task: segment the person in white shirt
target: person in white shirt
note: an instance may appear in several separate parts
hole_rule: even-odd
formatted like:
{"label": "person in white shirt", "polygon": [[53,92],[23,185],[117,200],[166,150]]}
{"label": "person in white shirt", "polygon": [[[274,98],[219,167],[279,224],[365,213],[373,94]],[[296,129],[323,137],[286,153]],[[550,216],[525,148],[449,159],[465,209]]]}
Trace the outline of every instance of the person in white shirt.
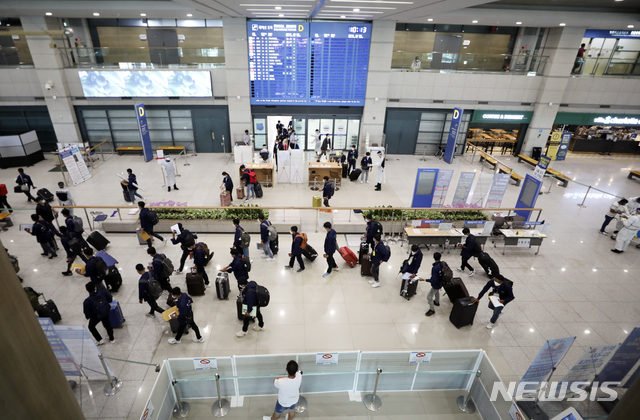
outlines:
{"label": "person in white shirt", "polygon": [[381,151],[378,151],[377,156],[378,154],[378,161],[373,165],[378,167],[377,168],[377,183],[375,189],[377,191],[381,191],[381,185],[384,180],[385,163],[385,159]]}
{"label": "person in white shirt", "polygon": [[[65,188],[64,182],[59,182],[58,185],[59,189],[56,192],[56,196],[58,200],[59,205],[64,207],[69,206],[75,206],[72,196],[69,190]],[[69,208],[70,215],[73,215],[73,208]]]}
{"label": "person in white shirt", "polygon": [[617,218],[616,227],[614,231],[614,235],[611,236],[612,239],[616,239],[616,236],[621,229],[622,229],[624,225],[623,221],[620,216],[620,215],[624,214],[629,215],[633,215],[637,213],[637,210],[640,206],[640,197],[632,197],[624,200],[627,201],[626,205],[620,207],[621,212]]}
{"label": "person in white shirt", "polygon": [[248,130],[245,130],[244,134],[243,139],[245,145],[250,145],[250,135]]}
{"label": "person in white shirt", "polygon": [[293,359],[287,363],[286,369],[289,376],[278,377],[274,381],[274,386],[279,389],[275,410],[272,416],[263,416],[263,420],[278,420],[283,412],[288,411],[288,419],[293,420],[295,415],[295,407],[299,400],[302,375],[298,368],[298,365]]}
{"label": "person in white shirt", "polygon": [[609,210],[605,216],[605,220],[603,223],[599,232],[603,235],[607,235],[605,229],[610,222],[619,215],[625,212],[628,200],[624,198],[616,202],[612,203]]}
{"label": "person in white shirt", "polygon": [[611,251],[618,254],[624,252],[627,248],[630,242],[636,235],[639,230],[640,232],[640,215],[634,215],[629,217],[623,222],[623,226],[617,235],[615,249],[612,249]]}
{"label": "person in white shirt", "polygon": [[171,159],[169,155],[166,155],[164,160],[161,165],[165,173],[166,179],[166,185],[170,193],[171,189],[171,186],[173,186],[174,190],[179,190],[176,184],[175,175],[176,173],[174,163]]}
{"label": "person in white shirt", "polygon": [[322,138],[320,133],[318,129],[316,129],[315,132],[315,151],[318,156],[320,155],[321,151],[322,142]]}
{"label": "person in white shirt", "polygon": [[416,56],[410,67],[412,69],[410,70],[419,71],[421,68],[421,62],[418,56]]}

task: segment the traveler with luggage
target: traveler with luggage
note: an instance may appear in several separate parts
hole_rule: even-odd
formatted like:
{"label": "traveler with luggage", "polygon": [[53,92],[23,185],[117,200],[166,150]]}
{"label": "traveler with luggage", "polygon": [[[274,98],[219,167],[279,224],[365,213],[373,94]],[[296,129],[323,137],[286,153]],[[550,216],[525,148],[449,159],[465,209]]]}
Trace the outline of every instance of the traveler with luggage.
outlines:
{"label": "traveler with luggage", "polygon": [[210,284],[205,268],[206,262],[206,256],[204,251],[201,247],[194,244],[190,249],[193,253],[193,257],[195,268],[196,266],[197,273],[202,274],[206,287],[209,288]]}
{"label": "traveler with luggage", "polygon": [[470,277],[475,274],[474,268],[467,261],[472,258],[475,254],[478,246],[476,242],[475,236],[471,234],[469,228],[463,228],[462,232],[466,237],[464,244],[461,243],[456,246],[462,248],[461,253],[461,262],[462,260],[461,268],[457,268],[457,271],[464,272],[464,268],[469,268],[470,273],[469,274]]}
{"label": "traveler with luggage", "polygon": [[85,248],[83,251],[86,258],[85,270],[84,274],[80,272],[80,269],[76,269],[77,274],[82,274],[86,277],[90,278],[91,282],[95,284],[97,288],[103,290],[107,293],[107,289],[103,281],[108,267],[104,261],[99,257],[93,255],[93,248]]}
{"label": "traveler with luggage", "polygon": [[65,250],[67,258],[66,260],[67,264],[67,270],[61,273],[65,276],[70,276],[74,273],[70,270],[77,257],[79,257],[86,263],[87,260],[83,253],[80,239],[77,237],[80,235],[73,231],[69,231],[66,226],[61,226],[59,230],[61,234],[61,241],[62,245]]}
{"label": "traveler with luggage", "polygon": [[57,219],[58,214],[57,210],[53,209],[43,196],[37,196],[36,214],[39,215],[43,219],[50,223],[52,223],[56,217]]}
{"label": "traveler with luggage", "polygon": [[442,282],[444,275],[444,264],[441,260],[441,254],[438,252],[433,253],[434,263],[432,264],[431,275],[430,279],[419,279],[422,281],[427,281],[431,284],[431,288],[427,295],[427,299],[430,309],[424,315],[428,317],[435,314],[435,306],[440,306],[439,301],[440,296],[439,292],[442,287]]}
{"label": "traveler with luggage", "polygon": [[30,194],[30,189],[36,189],[29,175],[25,174],[23,168],[18,169],[19,174],[15,182],[18,184],[19,188],[16,188],[15,192],[23,192],[27,197],[29,202],[33,201],[36,202],[37,200]]}
{"label": "traveler with luggage", "polygon": [[302,257],[302,250],[305,245],[303,237],[298,231],[297,226],[292,226],[290,232],[292,235],[292,243],[291,252],[288,254],[290,258],[289,264],[285,265],[285,269],[293,269],[294,261],[297,260],[300,267],[296,272],[301,272],[305,270],[305,266]]}
{"label": "traveler with luggage", "polygon": [[231,253],[233,260],[229,265],[225,267],[220,270],[222,272],[233,273],[237,281],[239,291],[242,291],[244,287],[248,284],[250,266],[250,262],[245,258],[241,252],[236,249],[232,249],[230,253]]}
{"label": "traveler with luggage", "polygon": [[360,165],[362,173],[360,183],[364,182],[369,183],[369,172],[371,171],[372,165],[372,160],[370,156],[370,152],[366,152],[365,156],[361,159]]}
{"label": "traveler with luggage", "polygon": [[608,234],[605,229],[611,221],[617,217],[622,214],[627,210],[626,205],[628,202],[628,200],[624,198],[611,204],[609,210],[605,216],[605,220],[600,228],[599,233],[606,235]]}
{"label": "traveler with luggage", "polygon": [[409,278],[414,278],[417,274],[422,262],[423,258],[423,254],[418,245],[412,245],[409,258],[403,262],[401,269],[401,274],[410,273]]}
{"label": "traveler with luggage", "polygon": [[[134,267],[140,276],[141,276],[138,283],[138,287],[139,303],[142,304],[144,300],[147,302],[150,308],[150,312],[145,315],[149,317],[155,317],[155,311],[161,314],[165,311],[157,304],[157,298],[160,296],[154,296],[154,290],[152,290],[152,283],[153,279],[150,272],[145,270],[144,265],[139,263]],[[155,291],[156,295],[157,291]]]}
{"label": "traveler with luggage", "polygon": [[493,310],[493,314],[489,322],[486,327],[488,329],[492,329],[497,321],[505,306],[510,302],[515,299],[512,289],[511,282],[501,275],[497,275],[493,280],[489,280],[479,294],[477,298],[473,298],[472,301],[476,303],[480,301],[486,292],[492,289],[492,292],[488,295],[490,296],[498,294],[499,304],[494,306],[494,303],[490,301],[488,307]]}
{"label": "traveler with luggage", "polygon": [[240,225],[240,220],[236,218],[232,220],[232,222],[235,228],[235,231],[233,247],[239,250],[246,258],[250,258],[249,254],[250,236]]}
{"label": "traveler with luggage", "polygon": [[166,245],[166,241],[163,237],[159,235],[154,233],[154,225],[158,223],[158,219],[156,214],[145,207],[144,201],[139,201],[138,205],[140,209],[140,213],[139,218],[142,231],[148,234],[149,238],[147,241],[148,248],[152,246],[152,237],[155,237],[160,240]]}
{"label": "traveler with luggage", "polygon": [[225,191],[229,193],[230,201],[233,202],[233,191],[234,185],[232,179],[228,173],[226,172],[222,172],[223,177],[223,181],[221,186],[221,190],[223,187]]}
{"label": "traveler with luggage", "polygon": [[127,187],[130,197],[130,205],[134,205],[136,196],[140,198],[140,199],[144,201],[144,197],[137,193],[138,188],[137,179],[135,174],[133,174],[132,169],[127,169],[128,177],[127,183]]}
{"label": "traveler with luggage", "polygon": [[182,273],[184,266],[185,262],[191,251],[190,248],[196,244],[195,239],[197,239],[197,235],[183,228],[182,223],[177,223],[178,227],[180,231],[176,237],[176,230],[172,231],[172,237],[171,241],[173,245],[180,244],[181,249],[182,253],[180,260],[180,265],[176,273]]}
{"label": "traveler with luggage", "polygon": [[327,133],[321,144],[320,151],[321,151],[320,156],[324,155],[328,157],[328,152],[332,149],[331,144],[331,138],[330,138],[328,133]]}
{"label": "traveler with luggage", "polygon": [[356,145],[352,145],[350,150],[349,150],[347,158],[348,168],[347,172],[349,175],[352,171],[356,169],[356,165],[358,156],[358,151],[357,153]]}
{"label": "traveler with luggage", "polygon": [[372,254],[371,259],[371,272],[373,279],[369,281],[373,288],[380,287],[379,275],[379,271],[381,263],[388,261],[390,257],[390,253],[386,246],[382,241],[380,235],[374,235],[374,245]]}
{"label": "traveler with luggage", "polygon": [[365,217],[367,224],[366,233],[360,238],[365,242],[372,248],[374,244],[374,236],[377,235],[381,236],[383,232],[382,226],[380,222],[376,220],[374,220],[372,214],[367,214]]}
{"label": "traveler with luggage", "polygon": [[81,248],[89,247],[89,245],[83,237],[82,234],[84,232],[82,219],[76,216],[74,216],[70,209],[65,208],[61,210],[61,213],[65,218],[64,222],[68,232],[75,232],[80,243]]}
{"label": "traveler with luggage", "polygon": [[152,257],[152,265],[154,277],[160,284],[163,290],[168,290],[166,291],[171,292],[172,288],[170,284],[170,277],[166,274],[173,272],[173,269],[168,269],[165,263],[166,255],[157,253],[156,249],[153,247],[147,248],[147,254]]}
{"label": "traveler with luggage", "polygon": [[262,213],[258,216],[258,220],[260,224],[260,229],[261,243],[263,247],[264,254],[261,258],[266,258],[266,261],[274,261],[274,255],[271,249],[271,242],[277,239],[277,232],[275,228],[270,221],[266,220],[264,215]]}
{"label": "traveler with luggage", "polygon": [[242,310],[244,314],[243,325],[242,330],[235,335],[238,337],[244,337],[247,332],[249,323],[252,317],[256,317],[258,320],[258,325],[253,327],[254,331],[265,331],[263,317],[261,313],[257,295],[257,289],[258,285],[255,281],[251,281],[241,290],[242,302]]}
{"label": "traveler with luggage", "polygon": [[106,344],[97,330],[96,325],[101,322],[107,332],[110,343],[115,343],[114,332],[110,320],[110,314],[111,308],[110,303],[112,299],[111,295],[107,292],[103,290],[97,290],[96,285],[92,282],[87,282],[85,287],[90,296],[84,300],[83,307],[84,315],[89,321],[88,328],[91,333],[97,342],[98,346]]}
{"label": "traveler with luggage", "polygon": [[34,223],[31,229],[25,229],[26,232],[33,236],[36,236],[37,241],[42,248],[43,252],[41,255],[45,256],[49,256],[50,259],[57,257],[54,235],[62,236],[61,235],[52,224],[43,219],[36,214],[32,214],[31,218]]}
{"label": "traveler with luggage", "polygon": [[173,318],[178,318],[179,326],[175,337],[168,340],[169,344],[177,344],[181,343],[181,338],[188,324],[192,328],[196,335],[192,340],[201,343],[205,341],[200,334],[199,328],[194,321],[192,308],[193,300],[188,294],[182,293],[180,288],[174,287],[171,292],[172,295],[177,307],[179,315],[176,316],[175,312],[170,316]]}
{"label": "traveler with luggage", "polygon": [[[71,193],[65,186],[64,182],[59,182],[58,185],[59,189],[57,190],[55,194],[58,200],[59,205],[64,207],[69,206],[75,206]],[[69,209],[70,212],[73,216],[73,209]]]}
{"label": "traveler with luggage", "polygon": [[321,277],[326,277],[330,275],[333,270],[339,271],[333,255],[334,255],[337,249],[339,248],[337,242],[337,233],[332,227],[331,222],[325,222],[323,226],[327,233],[325,238],[324,247],[324,252],[323,257],[327,259],[328,268],[326,272]]}
{"label": "traveler with luggage", "polygon": [[263,416],[263,420],[276,420],[280,418],[282,414],[286,412],[285,416],[289,420],[293,420],[295,415],[295,408],[300,396],[300,391],[302,376],[302,372],[299,370],[297,361],[291,360],[286,365],[287,376],[278,377],[274,379],[274,386],[279,389],[274,412],[272,416]]}
{"label": "traveler with luggage", "polygon": [[240,169],[244,172],[241,177],[241,183],[243,180],[246,188],[246,193],[245,202],[256,198],[255,189],[255,185],[257,182],[256,173],[245,167],[245,165],[241,165]]}
{"label": "traveler with luggage", "polygon": [[329,204],[329,199],[334,195],[335,189],[335,185],[333,181],[330,181],[328,176],[324,176],[323,181],[324,179],[324,185],[322,191],[323,199],[323,203],[325,207],[330,207]]}

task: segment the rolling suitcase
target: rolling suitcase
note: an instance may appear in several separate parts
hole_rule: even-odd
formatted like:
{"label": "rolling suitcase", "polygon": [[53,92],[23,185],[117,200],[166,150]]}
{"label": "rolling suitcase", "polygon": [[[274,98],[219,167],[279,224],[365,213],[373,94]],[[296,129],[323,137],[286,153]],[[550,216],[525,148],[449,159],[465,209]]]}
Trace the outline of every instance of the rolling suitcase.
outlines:
{"label": "rolling suitcase", "polygon": [[352,251],[347,247],[341,247],[339,250],[343,259],[347,262],[349,266],[353,268],[357,265],[358,261],[358,259],[353,251]]}
{"label": "rolling suitcase", "polygon": [[465,297],[459,299],[454,302],[449,318],[452,324],[458,329],[467,325],[473,325],[473,321],[479,304],[472,302],[472,297]]}
{"label": "rolling suitcase", "polygon": [[228,273],[224,272],[219,272],[216,277],[215,284],[217,296],[219,300],[229,300],[229,295],[230,289],[229,282]]}
{"label": "rolling suitcase", "polygon": [[322,197],[317,195],[314,195],[312,198],[312,206],[317,208],[322,207]]}
{"label": "rolling suitcase", "polygon": [[236,192],[237,198],[238,200],[246,198],[245,197],[245,192],[243,187],[238,187],[236,188]]}
{"label": "rolling suitcase", "polygon": [[239,321],[243,321],[244,319],[244,315],[242,312],[242,295],[238,295],[236,299],[236,303],[237,315]]}
{"label": "rolling suitcase", "polygon": [[365,242],[362,242],[360,245],[359,251],[358,258],[359,263],[362,264],[362,262],[363,256],[368,254],[369,252],[369,244]]}
{"label": "rolling suitcase", "polygon": [[[170,326],[172,333],[177,334],[179,326],[179,320],[175,318],[171,318],[169,321]],[[184,332],[184,334],[188,334],[190,329],[190,324],[187,323]]]}
{"label": "rolling suitcase", "polygon": [[109,242],[103,235],[96,231],[94,231],[88,236],[86,241],[92,246],[98,250],[101,251],[105,249],[109,243]]}
{"label": "rolling suitcase", "polygon": [[119,302],[114,301],[110,303],[110,310],[109,317],[112,328],[122,328],[125,321]]}
{"label": "rolling suitcase", "polygon": [[49,190],[45,188],[42,188],[37,191],[37,197],[43,197],[46,202],[50,202],[54,200],[54,196]]}
{"label": "rolling suitcase", "polygon": [[362,172],[362,170],[358,168],[359,169],[354,169],[349,176],[350,181],[357,181],[357,180],[360,176]]}
{"label": "rolling suitcase", "polygon": [[459,299],[464,298],[470,296],[461,278],[453,278],[451,284],[443,285],[443,287],[451,302],[454,303]]}
{"label": "rolling suitcase", "polygon": [[307,243],[306,248],[301,250],[304,257],[312,262],[316,259],[318,255],[315,249]]}
{"label": "rolling suitcase", "polygon": [[346,163],[342,163],[342,178],[347,178],[348,176],[348,164]]}
{"label": "rolling suitcase", "polygon": [[361,267],[361,276],[372,276],[371,271],[371,267],[372,265],[370,257],[368,254],[367,254],[362,257],[361,263],[360,261]]}
{"label": "rolling suitcase", "polygon": [[256,198],[262,198],[263,196],[263,192],[261,184],[258,182],[256,182],[254,186],[254,190],[255,192]]}
{"label": "rolling suitcase", "polygon": [[485,252],[481,252],[481,253],[478,257],[478,261],[480,265],[481,265],[485,272],[490,278],[494,278],[495,276],[499,274],[499,268],[493,259],[489,255],[489,254]]}
{"label": "rolling suitcase", "polygon": [[409,300],[416,294],[418,285],[418,281],[417,277],[412,279],[403,279],[402,282],[400,292],[400,296],[404,297],[405,299]]}
{"label": "rolling suitcase", "polygon": [[55,303],[51,300],[46,300],[43,294],[44,303],[39,305],[36,310],[39,317],[50,318],[54,324],[55,323],[61,320],[61,316],[57,307]]}
{"label": "rolling suitcase", "polygon": [[274,241],[270,241],[270,248],[274,255],[275,255],[278,253],[279,247],[279,241],[277,237]]}
{"label": "rolling suitcase", "polygon": [[121,182],[121,188],[122,186],[124,200],[127,202],[131,202],[131,198],[129,192],[127,184],[126,184],[123,182]]}
{"label": "rolling suitcase", "polygon": [[229,206],[231,203],[231,196],[229,192],[227,191],[226,191],[220,194],[220,200],[221,206]]}
{"label": "rolling suitcase", "polygon": [[205,285],[203,275],[202,273],[186,273],[186,282],[188,294],[192,296],[199,296],[205,294]]}

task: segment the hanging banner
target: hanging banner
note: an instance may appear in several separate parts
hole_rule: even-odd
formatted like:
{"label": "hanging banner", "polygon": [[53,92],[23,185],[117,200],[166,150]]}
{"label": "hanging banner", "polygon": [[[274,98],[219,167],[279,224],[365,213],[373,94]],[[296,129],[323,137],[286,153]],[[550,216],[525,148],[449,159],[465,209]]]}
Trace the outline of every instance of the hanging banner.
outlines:
{"label": "hanging banner", "polygon": [[445,153],[443,158],[447,163],[451,164],[453,161],[456,144],[460,125],[464,111],[463,109],[458,108],[454,108],[453,115],[449,130]]}
{"label": "hanging banner", "polygon": [[562,136],[562,132],[557,131],[552,133],[550,138],[549,143],[546,154],[550,159],[555,160],[559,149]]}
{"label": "hanging banner", "polygon": [[40,324],[59,364],[65,376],[80,376],[80,371],[70,351],[54,329],[54,324],[50,318],[37,318]]}
{"label": "hanging banner", "polygon": [[[576,337],[567,337],[567,338],[548,340],[538,354],[522,378],[520,383],[526,382],[529,383],[528,388],[533,389],[532,383],[538,384],[546,380],[549,374],[560,362],[573,343]],[[525,387],[517,386],[513,396],[517,399],[523,395],[518,392],[523,391]]]}
{"label": "hanging banner", "polygon": [[506,192],[507,188],[510,178],[510,174],[495,174],[492,185],[490,190],[488,196],[486,203],[486,207],[491,208],[499,208]]}
{"label": "hanging banner", "polygon": [[628,373],[640,358],[640,327],[636,327],[631,332],[617,350],[606,365],[602,369],[598,378],[599,382],[620,382]]}
{"label": "hanging banner", "polygon": [[538,164],[536,166],[532,175],[533,177],[539,181],[543,182],[543,179],[549,164],[551,160],[548,156],[542,155],[539,160]]}
{"label": "hanging banner", "polygon": [[139,130],[140,137],[143,150],[144,159],[147,162],[153,159],[153,152],[150,139],[144,104],[136,104],[135,106],[136,114]]}
{"label": "hanging banner", "polygon": [[[599,373],[603,365],[607,362],[617,349],[620,346],[616,344],[614,345],[603,345],[595,347],[590,347],[562,379],[561,382],[567,382],[567,389],[572,389],[572,384],[575,382],[592,382],[597,374]],[[587,384],[578,384],[577,387],[583,389],[587,387]]]}
{"label": "hanging banner", "polygon": [[555,160],[560,161],[566,160],[565,159],[567,154],[570,141],[573,134],[574,133],[568,132],[563,132],[558,151]]}
{"label": "hanging banner", "polygon": [[83,156],[78,147],[77,144],[72,144],[59,150],[59,155],[67,170],[74,186],[79,184],[92,177],[90,173]]}
{"label": "hanging banner", "polygon": [[455,206],[458,204],[463,204],[467,202],[476,173],[474,172],[462,172],[460,175],[454,196],[453,198],[452,205]]}
{"label": "hanging banner", "polygon": [[434,201],[432,202],[432,206],[442,206],[444,203],[454,171],[452,170],[444,170],[440,169],[438,173],[435,189],[434,196]]}
{"label": "hanging banner", "polygon": [[471,194],[471,204],[479,205],[481,207],[485,207],[485,203],[487,199],[487,195],[490,188],[492,184],[494,175],[492,174],[480,174]]}

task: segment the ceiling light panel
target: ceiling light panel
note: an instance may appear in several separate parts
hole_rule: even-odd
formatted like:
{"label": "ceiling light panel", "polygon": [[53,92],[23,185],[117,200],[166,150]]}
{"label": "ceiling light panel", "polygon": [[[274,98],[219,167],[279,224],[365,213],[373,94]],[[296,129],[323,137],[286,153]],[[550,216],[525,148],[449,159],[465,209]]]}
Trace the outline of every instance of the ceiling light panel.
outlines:
{"label": "ceiling light panel", "polygon": [[[357,6],[363,9],[377,9],[392,10],[396,10],[396,8],[394,7],[381,7],[363,6]],[[325,6],[325,8],[346,8],[350,9],[352,7],[350,6]]]}
{"label": "ceiling light panel", "polygon": [[402,1],[380,0],[330,0],[331,3],[361,3],[382,4],[404,4],[411,5],[415,3],[413,2]]}
{"label": "ceiling light panel", "polygon": [[287,12],[285,13],[292,12],[307,12],[307,10],[303,9],[294,9],[280,10],[276,12],[275,10],[271,9],[245,9],[248,11],[260,11],[276,13],[280,13]]}

